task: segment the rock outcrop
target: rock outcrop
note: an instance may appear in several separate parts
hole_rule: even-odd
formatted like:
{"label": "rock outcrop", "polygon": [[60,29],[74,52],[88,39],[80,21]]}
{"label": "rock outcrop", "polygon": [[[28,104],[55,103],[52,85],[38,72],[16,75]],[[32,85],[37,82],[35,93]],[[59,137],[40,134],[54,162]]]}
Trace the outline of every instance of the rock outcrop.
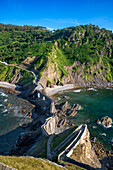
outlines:
{"label": "rock outcrop", "polygon": [[17,169],[9,167],[9,166],[5,164],[0,162],[0,170],[17,170]]}
{"label": "rock outcrop", "polygon": [[15,147],[10,151],[9,155],[20,155],[18,156],[25,154],[29,147],[36,142],[36,138],[37,139],[41,136],[42,132],[43,131],[39,130],[37,131],[33,131],[35,132],[31,131],[27,132],[28,133],[22,134],[20,135],[17,142],[16,147]]}
{"label": "rock outcrop", "polygon": [[61,116],[68,116],[72,117],[76,115],[78,110],[82,109],[80,108],[82,107],[78,104],[74,104],[71,106],[68,102],[67,100],[66,102],[64,102],[58,105],[56,105],[58,115]]}
{"label": "rock outcrop", "polygon": [[96,120],[97,124],[101,124],[105,127],[107,128],[111,126],[112,122],[113,123],[111,118],[107,116],[103,117],[99,120],[100,119]]}
{"label": "rock outcrop", "polygon": [[102,118],[101,119],[102,126],[103,124],[105,127],[109,127],[112,123],[112,119],[110,117],[107,116]]}
{"label": "rock outcrop", "polygon": [[73,151],[73,155],[72,153],[71,158],[82,163],[89,165],[92,167],[97,168],[101,168],[101,163],[100,163],[98,158],[95,152],[92,147],[92,145],[90,139],[90,134],[88,130],[89,129],[86,129],[86,133],[84,133],[83,137],[82,135],[82,140],[81,138],[79,144]]}

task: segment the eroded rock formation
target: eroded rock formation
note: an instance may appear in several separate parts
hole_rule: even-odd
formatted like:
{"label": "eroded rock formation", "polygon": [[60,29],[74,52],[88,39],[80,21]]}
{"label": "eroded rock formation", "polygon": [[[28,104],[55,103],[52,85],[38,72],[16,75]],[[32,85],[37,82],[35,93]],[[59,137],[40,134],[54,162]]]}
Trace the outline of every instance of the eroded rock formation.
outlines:
{"label": "eroded rock formation", "polygon": [[101,118],[101,122],[104,126],[109,127],[112,123],[112,119],[110,117],[106,116],[106,117]]}
{"label": "eroded rock formation", "polygon": [[101,163],[100,163],[98,158],[95,152],[92,147],[90,140],[90,134],[87,128],[86,131],[80,140],[79,145],[73,150],[73,154],[72,154],[71,158],[76,160],[77,161],[78,161],[91,166],[92,167],[97,168],[101,168]]}

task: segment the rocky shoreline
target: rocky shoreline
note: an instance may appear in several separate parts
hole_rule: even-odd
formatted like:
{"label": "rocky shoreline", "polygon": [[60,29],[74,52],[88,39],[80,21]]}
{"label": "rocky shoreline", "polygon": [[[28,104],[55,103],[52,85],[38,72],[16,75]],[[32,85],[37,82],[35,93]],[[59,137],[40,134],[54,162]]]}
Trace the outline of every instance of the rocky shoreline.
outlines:
{"label": "rocky shoreline", "polygon": [[[45,120],[45,117],[43,122],[40,118],[40,116],[44,117],[41,115],[46,115],[46,117],[50,117],[52,115],[49,115],[50,111],[50,107],[52,100],[47,96],[39,91],[35,90],[31,92],[26,94],[26,91],[20,91],[18,94],[18,91],[11,89],[4,88],[6,91],[12,94],[16,94],[21,96],[21,97],[25,99],[25,98],[33,104],[35,105],[35,111],[39,113],[34,120],[30,123],[22,125],[21,127],[27,129],[28,131],[27,133],[20,136],[19,137],[19,138],[16,145],[15,146],[11,151],[9,154],[10,155],[26,155],[27,151],[29,150],[29,146],[32,147],[36,142],[36,140],[39,140],[42,134],[42,132],[40,128],[43,124]],[[57,115],[58,113],[59,117],[66,116],[75,116],[77,110],[80,110],[80,105],[77,105],[77,104],[70,107],[68,104],[68,103],[65,102],[65,103],[58,106],[59,105],[54,106],[57,108]],[[58,124],[59,127],[63,127],[66,123],[66,119],[64,119],[60,118]],[[110,87],[112,87],[111,85]],[[83,86],[82,88],[84,88]],[[40,96],[39,94],[40,92]],[[54,98],[53,96],[52,98]],[[27,144],[26,142],[27,140]],[[110,154],[109,156],[111,156]],[[55,113],[55,110],[54,111]]]}

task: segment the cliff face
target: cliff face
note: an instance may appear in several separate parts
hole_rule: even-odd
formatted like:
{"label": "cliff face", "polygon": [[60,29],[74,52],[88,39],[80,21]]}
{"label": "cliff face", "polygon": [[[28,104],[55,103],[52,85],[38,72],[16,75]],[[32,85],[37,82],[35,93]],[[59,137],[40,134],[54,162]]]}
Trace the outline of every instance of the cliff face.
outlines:
{"label": "cliff face", "polygon": [[[48,67],[44,70],[42,75],[39,81],[44,87],[54,87],[52,86],[57,85],[74,84],[75,86],[76,87],[100,87],[113,86],[113,81],[109,82],[106,78],[105,75],[107,71],[106,67],[104,68],[102,68],[102,64],[100,63],[99,63],[95,65],[91,65],[90,68],[86,69],[86,65],[81,63],[78,61],[77,61],[71,66],[64,66],[64,68],[67,73],[67,75],[65,75],[61,76],[62,71],[60,70],[59,69],[57,64],[55,62],[52,66],[52,64],[48,64]],[[76,69],[76,71],[73,70]]]}
{"label": "cliff face", "polygon": [[101,168],[101,163],[99,161],[99,159],[98,159],[96,154],[92,147],[89,137],[90,134],[89,133],[88,128],[85,134],[82,138],[82,139],[79,144],[74,150],[72,155],[71,158],[75,160],[86,164],[91,166],[92,167],[97,168]]}
{"label": "cliff face", "polygon": [[48,62],[48,67],[44,70],[41,77],[39,81],[43,86],[44,87],[45,87],[57,84],[59,82],[60,76],[59,71],[57,65],[58,64],[53,63],[55,64],[49,64]]}

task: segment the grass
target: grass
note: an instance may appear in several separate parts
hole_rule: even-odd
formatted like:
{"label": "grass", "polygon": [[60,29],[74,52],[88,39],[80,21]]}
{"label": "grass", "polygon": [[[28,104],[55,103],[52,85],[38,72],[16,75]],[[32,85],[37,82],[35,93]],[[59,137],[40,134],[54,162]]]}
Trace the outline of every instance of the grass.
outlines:
{"label": "grass", "polygon": [[57,155],[64,151],[69,145],[70,143],[71,145],[71,142],[75,139],[78,134],[77,132],[76,136],[73,137],[65,146],[61,148],[62,149],[58,151],[57,154]]}
{"label": "grass", "polygon": [[82,154],[82,145],[78,145],[74,150],[72,155],[71,156],[72,159],[80,161],[80,158]]}
{"label": "grass", "polygon": [[21,75],[20,79],[18,83],[19,83],[19,85],[26,87],[31,87],[29,86],[33,85],[34,76],[29,71],[23,70],[17,67],[13,66],[7,66],[3,64],[0,64],[0,81],[4,81],[11,82],[13,77],[17,74],[20,74]]}
{"label": "grass", "polygon": [[58,170],[63,169],[65,168],[61,168],[56,166],[52,164],[46,160],[44,161],[40,159],[34,158],[23,157],[7,156],[0,156],[0,162],[1,162],[8,165],[9,166],[15,168],[19,170],[43,170],[41,169],[48,170]]}
{"label": "grass", "polygon": [[[9,166],[15,168],[19,170],[61,170],[65,169],[63,167],[59,167],[53,164],[47,160],[46,159],[44,160],[36,158],[23,157],[9,156],[0,156],[0,162],[1,162],[8,165]],[[83,168],[81,168],[75,165],[61,161],[59,162],[65,164],[67,169],[70,170],[83,170]]]}
{"label": "grass", "polygon": [[73,164],[61,161],[58,162],[65,164],[67,169],[70,170],[84,170],[84,168],[82,168]]}
{"label": "grass", "polygon": [[37,145],[34,151],[33,156],[38,157],[36,156],[40,157],[39,156],[43,158],[46,158],[47,148],[47,144],[48,138],[43,136],[41,136],[40,140]]}

